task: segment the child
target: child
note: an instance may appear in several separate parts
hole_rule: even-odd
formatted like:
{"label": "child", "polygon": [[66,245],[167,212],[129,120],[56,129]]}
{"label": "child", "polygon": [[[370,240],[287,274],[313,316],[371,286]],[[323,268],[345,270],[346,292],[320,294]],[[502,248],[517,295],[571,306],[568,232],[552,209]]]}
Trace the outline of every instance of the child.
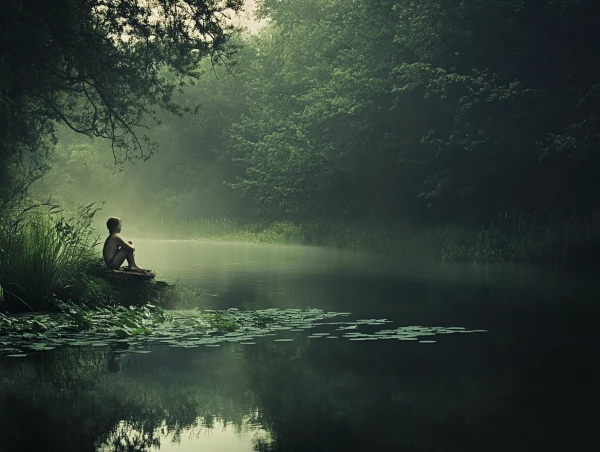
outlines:
{"label": "child", "polygon": [[118,269],[126,259],[129,264],[127,268],[128,270],[143,271],[143,269],[137,266],[134,259],[134,255],[135,247],[133,241],[125,241],[119,234],[121,231],[121,220],[115,217],[110,217],[107,222],[107,227],[109,231],[109,235],[104,244],[103,251],[103,257],[107,266],[112,269]]}

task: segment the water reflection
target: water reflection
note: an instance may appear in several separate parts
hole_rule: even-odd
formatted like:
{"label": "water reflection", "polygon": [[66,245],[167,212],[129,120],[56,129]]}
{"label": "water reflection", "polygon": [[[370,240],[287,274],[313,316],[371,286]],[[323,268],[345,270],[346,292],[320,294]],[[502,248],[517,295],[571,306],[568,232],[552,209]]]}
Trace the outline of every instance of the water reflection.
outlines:
{"label": "water reflection", "polygon": [[195,452],[199,450],[206,450],[218,452],[253,452],[257,447],[268,446],[271,442],[270,434],[263,429],[253,424],[251,420],[247,419],[240,425],[232,425],[210,418],[198,418],[193,426],[171,432],[168,425],[164,423],[154,431],[148,432],[138,429],[128,421],[121,421],[106,440],[96,450],[97,452],[144,451],[159,451]]}
{"label": "water reflection", "polygon": [[[407,450],[473,451],[486,450],[559,450],[558,445],[576,445],[566,450],[575,450],[593,439],[593,403],[599,401],[596,385],[582,358],[590,355],[593,347],[574,349],[558,342],[545,344],[548,348],[540,354],[539,345],[498,343],[490,336],[450,335],[432,345],[386,341],[366,343],[337,340],[314,342],[298,333],[295,342],[280,343],[264,338],[251,347],[229,342],[220,348],[176,349],[158,346],[148,355],[122,354],[120,374],[105,372],[111,352],[61,351],[32,355],[20,360],[0,359],[0,431],[4,452],[36,450],[41,441],[45,451],[112,451],[193,450],[220,450],[290,451]],[[30,432],[35,419],[35,436]],[[547,430],[547,424],[561,427]]]}
{"label": "water reflection", "polygon": [[[98,351],[69,349],[43,354],[35,354],[22,359],[0,358],[0,436],[4,441],[1,451],[16,451],[37,450],[35,445],[44,444],[45,451],[148,451],[172,447],[173,443],[200,446],[211,444],[209,450],[218,450],[219,445],[236,445],[233,450],[250,450],[257,444],[268,444],[269,436],[260,426],[256,396],[248,389],[238,352],[214,353],[207,349],[191,354],[181,350],[157,347],[150,355],[122,354],[116,359],[114,351]],[[36,436],[30,434],[31,420],[35,420]],[[111,372],[118,361],[118,373]]]}
{"label": "water reflection", "polygon": [[395,325],[456,325],[490,330],[485,334],[453,334],[437,338],[435,344],[394,341],[364,341],[309,339],[306,332],[289,333],[294,342],[274,342],[273,337],[258,338],[255,345],[224,343],[218,348],[201,347],[192,349],[151,346],[151,354],[137,354],[135,349],[59,349],[15,359],[0,355],[0,448],[1,452],[42,451],[46,452],[187,450],[326,451],[564,451],[591,450],[595,442],[595,414],[600,395],[592,365],[600,345],[595,329],[597,284],[583,276],[557,275],[530,268],[448,266],[420,263],[400,264],[325,250],[189,244],[169,253],[155,243],[156,256],[143,263],[217,295],[201,301],[212,308],[320,308],[330,311],[352,311],[356,318],[388,317]]}

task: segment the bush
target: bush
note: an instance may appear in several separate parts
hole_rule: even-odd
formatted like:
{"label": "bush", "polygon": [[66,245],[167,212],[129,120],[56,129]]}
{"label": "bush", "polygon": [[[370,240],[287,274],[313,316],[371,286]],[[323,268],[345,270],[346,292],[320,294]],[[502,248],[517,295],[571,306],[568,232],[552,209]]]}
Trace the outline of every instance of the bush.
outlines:
{"label": "bush", "polygon": [[98,264],[98,258],[94,250],[98,239],[94,237],[91,222],[98,209],[93,204],[79,208],[73,217],[66,217],[63,212],[55,208],[47,212],[36,210],[20,216],[12,222],[6,222],[0,225],[0,280],[6,305],[14,310],[18,305],[21,309],[40,310],[50,308],[58,298],[96,299],[100,296],[107,296],[108,289],[102,281],[88,276],[90,269]]}

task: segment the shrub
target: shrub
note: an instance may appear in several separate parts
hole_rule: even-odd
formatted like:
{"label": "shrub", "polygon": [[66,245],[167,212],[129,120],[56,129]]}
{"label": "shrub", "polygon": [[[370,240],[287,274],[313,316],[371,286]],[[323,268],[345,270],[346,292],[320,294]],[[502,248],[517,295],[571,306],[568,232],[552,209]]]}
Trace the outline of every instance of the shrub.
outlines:
{"label": "shrub", "polygon": [[33,310],[47,309],[59,297],[71,298],[71,294],[95,296],[108,290],[101,282],[86,275],[88,270],[96,264],[98,259],[94,249],[98,242],[90,225],[97,210],[94,204],[80,207],[72,217],[66,217],[63,211],[55,208],[47,212],[38,210],[30,211],[25,215],[18,216],[16,221],[0,224],[0,283],[3,288],[4,298],[9,307],[19,306]]}

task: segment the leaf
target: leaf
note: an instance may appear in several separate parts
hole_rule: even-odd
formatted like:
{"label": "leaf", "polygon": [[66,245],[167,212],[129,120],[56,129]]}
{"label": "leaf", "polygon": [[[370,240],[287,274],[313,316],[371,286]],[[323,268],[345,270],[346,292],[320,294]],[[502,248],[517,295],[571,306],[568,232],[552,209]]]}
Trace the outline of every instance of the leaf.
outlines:
{"label": "leaf", "polygon": [[123,328],[120,328],[115,330],[115,333],[117,336],[122,338],[130,336],[128,329],[127,330]]}

